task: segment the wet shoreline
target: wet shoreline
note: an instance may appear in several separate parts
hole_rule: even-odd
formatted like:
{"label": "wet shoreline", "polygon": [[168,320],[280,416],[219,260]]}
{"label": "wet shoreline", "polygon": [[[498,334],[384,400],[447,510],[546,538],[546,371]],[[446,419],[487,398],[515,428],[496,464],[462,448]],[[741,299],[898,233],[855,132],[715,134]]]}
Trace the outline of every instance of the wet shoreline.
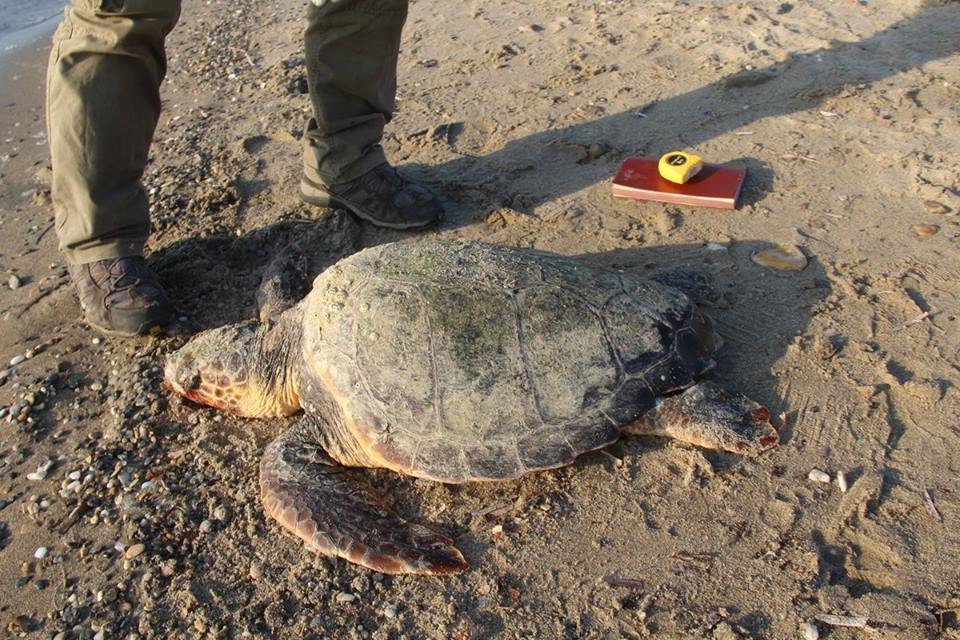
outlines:
{"label": "wet shoreline", "polygon": [[46,8],[35,9],[32,15],[24,18],[20,22],[0,23],[0,68],[4,68],[12,55],[41,41],[49,38],[63,17],[63,11],[58,2]]}

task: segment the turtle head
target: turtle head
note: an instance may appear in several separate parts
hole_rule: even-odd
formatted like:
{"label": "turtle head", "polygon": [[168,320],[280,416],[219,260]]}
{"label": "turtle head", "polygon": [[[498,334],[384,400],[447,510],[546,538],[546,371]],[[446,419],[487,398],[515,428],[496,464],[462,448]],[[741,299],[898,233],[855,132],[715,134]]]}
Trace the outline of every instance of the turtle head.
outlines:
{"label": "turtle head", "polygon": [[205,331],[197,335],[179,350],[168,357],[164,373],[164,384],[174,392],[192,401],[236,414],[251,417],[284,416],[296,412],[300,407],[292,373],[293,363],[299,341],[288,336],[287,323],[282,321],[261,325],[251,322],[236,324]]}

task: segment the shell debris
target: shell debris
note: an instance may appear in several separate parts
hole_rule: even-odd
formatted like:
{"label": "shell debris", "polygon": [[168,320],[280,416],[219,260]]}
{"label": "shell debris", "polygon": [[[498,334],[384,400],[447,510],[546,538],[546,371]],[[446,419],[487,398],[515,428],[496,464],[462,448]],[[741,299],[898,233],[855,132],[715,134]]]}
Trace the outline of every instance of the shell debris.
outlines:
{"label": "shell debris", "polygon": [[846,493],[849,487],[847,479],[845,473],[842,471],[838,471],[835,480],[837,485],[842,493]]}
{"label": "shell debris", "polygon": [[913,233],[917,236],[923,238],[931,237],[937,234],[940,229],[939,225],[931,224],[915,224],[912,228]]}
{"label": "shell debris", "polygon": [[928,490],[924,489],[923,492],[925,507],[929,514],[938,522],[942,523],[943,519],[936,507]]}
{"label": "shell debris", "polygon": [[862,616],[849,616],[826,614],[821,613],[815,616],[816,620],[830,626],[854,628],[869,628],[869,618]]}
{"label": "shell debris", "polygon": [[54,464],[53,460],[49,458],[38,464],[36,471],[27,474],[26,476],[29,481],[40,481],[46,479],[47,475]]}
{"label": "shell debris", "polygon": [[758,265],[769,268],[779,270],[786,270],[799,271],[804,269],[808,265],[808,260],[806,256],[798,246],[792,245],[782,245],[776,248],[759,251],[751,256],[751,260]]}
{"label": "shell debris", "polygon": [[819,469],[815,468],[809,472],[807,477],[810,481],[828,484],[832,481],[831,476],[827,473]]}

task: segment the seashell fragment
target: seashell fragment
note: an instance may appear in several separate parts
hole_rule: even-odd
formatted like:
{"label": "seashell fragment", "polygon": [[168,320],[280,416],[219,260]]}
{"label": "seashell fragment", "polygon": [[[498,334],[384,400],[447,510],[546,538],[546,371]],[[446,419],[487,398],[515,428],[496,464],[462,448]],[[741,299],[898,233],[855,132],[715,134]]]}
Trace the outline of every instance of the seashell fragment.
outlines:
{"label": "seashell fragment", "polygon": [[939,225],[929,224],[917,224],[912,227],[913,233],[919,237],[931,237],[937,234],[940,229]]}
{"label": "seashell fragment", "polygon": [[849,487],[845,472],[839,471],[836,476],[836,482],[839,488],[842,493],[846,493]]}
{"label": "seashell fragment", "polygon": [[935,200],[924,200],[924,205],[928,213],[943,215],[948,215],[951,211],[951,207]]}
{"label": "seashell fragment", "polygon": [[794,245],[782,245],[779,247],[760,251],[751,256],[751,260],[757,264],[769,268],[780,270],[791,270],[798,271],[802,270],[807,266],[808,262],[807,258],[800,248]]}

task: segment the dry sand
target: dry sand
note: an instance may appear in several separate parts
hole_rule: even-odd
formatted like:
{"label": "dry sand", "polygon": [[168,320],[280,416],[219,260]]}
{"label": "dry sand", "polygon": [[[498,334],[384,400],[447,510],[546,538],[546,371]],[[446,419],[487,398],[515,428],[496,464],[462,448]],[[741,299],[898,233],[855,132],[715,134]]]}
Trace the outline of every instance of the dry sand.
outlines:
{"label": "dry sand", "polygon": [[[960,2],[606,2],[414,2],[403,41],[397,114],[385,141],[387,152],[441,194],[450,213],[439,228],[412,236],[375,230],[343,214],[298,203],[299,137],[308,108],[300,43],[301,2],[189,1],[169,45],[171,65],[154,152],[145,178],[155,208],[151,259],[183,311],[185,333],[250,317],[261,268],[290,237],[312,237],[314,271],[365,245],[455,236],[550,250],[629,272],[684,268],[706,275],[705,307],[727,341],[714,378],[767,404],[782,422],[783,446],[756,461],[657,440],[629,439],[566,468],[508,483],[452,487],[371,473],[398,511],[453,536],[474,568],[454,578],[387,577],[313,555],[267,520],[258,503],[256,472],[260,450],[285,424],[233,419],[171,399],[159,386],[162,357],[185,339],[92,340],[57,261],[41,110],[42,50],[5,60],[0,120],[0,277],[19,276],[19,288],[0,291],[2,361],[31,352],[0,381],[0,386],[0,635],[40,638],[636,638],[796,638],[821,614],[865,618],[866,630],[814,622],[823,638],[960,638],[960,400],[960,216]],[[710,160],[747,166],[749,176],[743,206],[731,212],[612,200],[609,180],[625,155],[659,155],[674,148],[692,148]],[[750,261],[755,251],[796,244],[810,260],[803,271],[776,271]],[[848,489],[807,479],[812,469],[845,474]]]}

